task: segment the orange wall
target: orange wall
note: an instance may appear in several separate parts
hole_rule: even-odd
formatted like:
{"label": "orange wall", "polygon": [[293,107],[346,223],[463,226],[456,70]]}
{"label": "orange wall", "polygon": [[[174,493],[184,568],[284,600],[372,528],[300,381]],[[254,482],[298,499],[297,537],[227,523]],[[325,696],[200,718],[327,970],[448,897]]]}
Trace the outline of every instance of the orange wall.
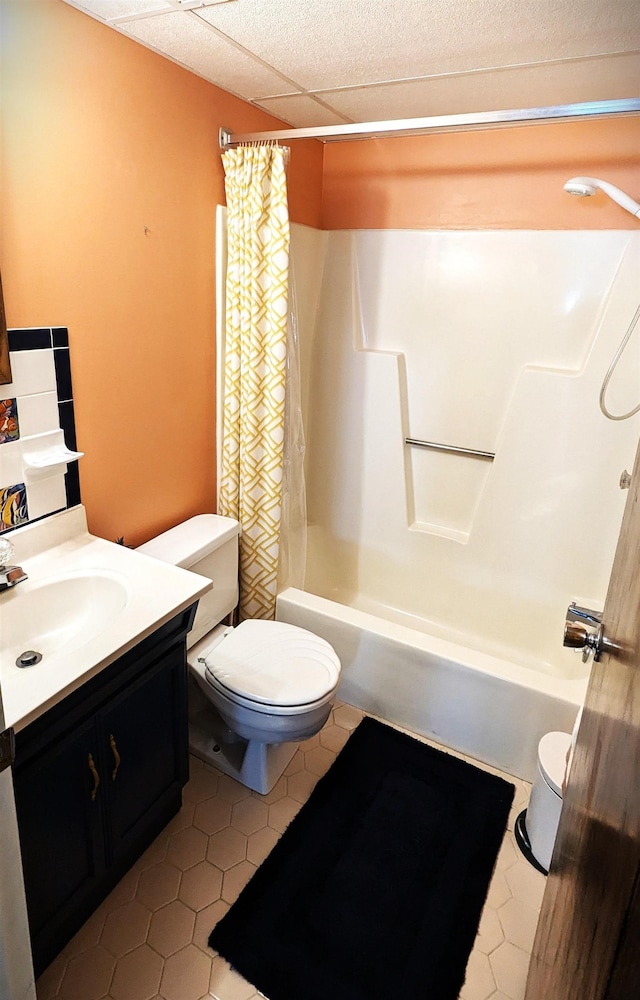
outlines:
{"label": "orange wall", "polygon": [[[223,173],[217,139],[220,124],[242,131],[278,128],[281,123],[57,0],[2,0],[2,187],[0,204],[1,262],[7,320],[9,327],[63,325],[69,327],[78,445],[86,454],[80,463],[81,489],[92,532],[112,539],[122,535],[134,545],[191,514],[215,510],[214,230],[216,205],[224,203]],[[309,142],[295,146],[288,170],[291,219],[316,226],[321,222],[322,145]]]}
{"label": "orange wall", "polygon": [[611,181],[640,201],[640,117],[623,120],[537,125],[522,128],[325,144],[323,195],[323,229],[378,228],[527,229],[635,229],[639,222],[600,193],[592,198],[574,198],[563,192],[563,182],[575,175],[591,175]]}

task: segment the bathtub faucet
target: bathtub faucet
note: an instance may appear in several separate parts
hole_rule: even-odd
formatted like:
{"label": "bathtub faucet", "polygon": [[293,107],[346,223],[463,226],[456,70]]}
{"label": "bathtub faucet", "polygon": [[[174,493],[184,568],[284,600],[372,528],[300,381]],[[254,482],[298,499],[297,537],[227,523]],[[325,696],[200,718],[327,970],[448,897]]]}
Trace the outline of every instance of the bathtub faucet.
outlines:
{"label": "bathtub faucet", "polygon": [[580,622],[596,627],[602,623],[603,612],[579,606],[573,601],[567,609],[566,618],[567,623],[572,622]]}

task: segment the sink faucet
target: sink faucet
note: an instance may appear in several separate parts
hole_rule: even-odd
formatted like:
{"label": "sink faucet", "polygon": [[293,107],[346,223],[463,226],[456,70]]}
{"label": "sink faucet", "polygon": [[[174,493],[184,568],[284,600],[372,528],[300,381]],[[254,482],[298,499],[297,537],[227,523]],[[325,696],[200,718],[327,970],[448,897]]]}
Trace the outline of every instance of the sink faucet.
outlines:
{"label": "sink faucet", "polygon": [[27,574],[23,571],[22,567],[8,564],[13,555],[13,547],[7,539],[0,539],[0,592],[15,586],[28,578]]}

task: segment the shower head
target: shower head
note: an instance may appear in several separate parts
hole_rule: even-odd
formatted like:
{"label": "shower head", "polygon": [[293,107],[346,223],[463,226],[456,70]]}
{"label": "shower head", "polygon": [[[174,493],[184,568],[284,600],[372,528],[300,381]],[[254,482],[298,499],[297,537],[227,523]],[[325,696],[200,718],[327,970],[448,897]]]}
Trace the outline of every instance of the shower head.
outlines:
{"label": "shower head", "polygon": [[573,177],[564,184],[564,190],[573,195],[580,196],[593,196],[599,188],[619,205],[640,220],[640,204],[632,199],[631,197],[611,183],[593,177]]}
{"label": "shower head", "polygon": [[563,189],[570,194],[576,196],[591,196],[596,193],[597,187],[593,184],[587,182],[588,178],[573,178],[566,182]]}

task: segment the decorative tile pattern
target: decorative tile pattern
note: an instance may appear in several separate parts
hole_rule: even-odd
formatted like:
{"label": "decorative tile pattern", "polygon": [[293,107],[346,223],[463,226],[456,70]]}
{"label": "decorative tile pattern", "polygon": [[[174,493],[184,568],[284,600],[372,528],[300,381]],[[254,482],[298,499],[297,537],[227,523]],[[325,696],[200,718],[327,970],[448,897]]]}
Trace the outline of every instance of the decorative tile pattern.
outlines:
{"label": "decorative tile pattern", "polygon": [[28,522],[28,512],[26,490],[24,482],[0,489],[0,531],[3,532]]}
{"label": "decorative tile pattern", "polygon": [[[262,996],[207,946],[209,934],[279,838],[363,716],[360,710],[337,704],[321,734],[302,744],[274,789],[266,796],[257,795],[195,758],[191,762],[191,774],[181,810],[36,983],[38,1000],[216,1000],[262,1000]],[[531,948],[546,878],[529,866],[516,847],[512,824],[527,804],[530,785],[502,774],[516,785],[516,795],[459,1000],[523,1000]],[[496,769],[479,765],[492,773],[501,774]]]}
{"label": "decorative tile pattern", "polygon": [[0,444],[18,440],[20,435],[17,406],[17,402],[15,398],[5,398],[0,401]]}

